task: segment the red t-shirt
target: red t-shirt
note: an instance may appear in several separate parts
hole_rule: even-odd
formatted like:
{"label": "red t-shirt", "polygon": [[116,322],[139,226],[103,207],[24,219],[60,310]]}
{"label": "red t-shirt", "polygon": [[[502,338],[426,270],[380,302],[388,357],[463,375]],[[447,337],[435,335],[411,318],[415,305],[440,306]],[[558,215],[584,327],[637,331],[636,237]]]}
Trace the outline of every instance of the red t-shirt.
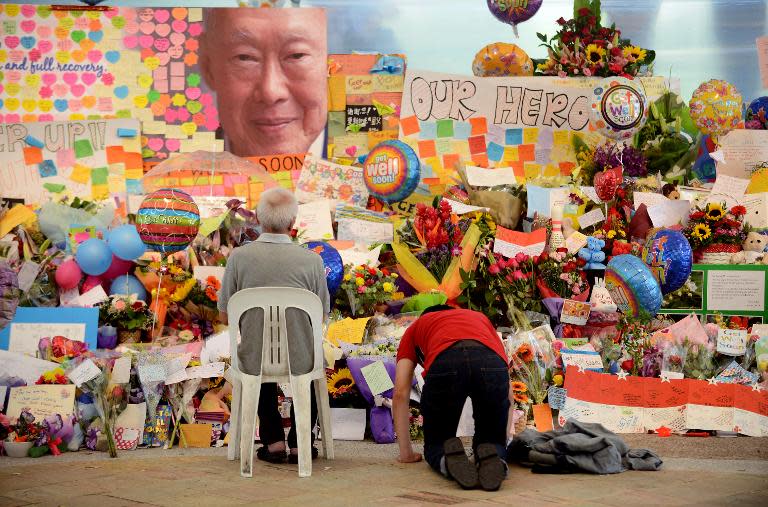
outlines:
{"label": "red t-shirt", "polygon": [[483,313],[464,309],[455,309],[429,313],[422,316],[413,323],[406,331],[402,338],[398,349],[397,360],[404,359],[409,359],[423,366],[425,375],[433,362],[438,355],[458,341],[470,339],[480,342],[495,352],[506,362],[508,362],[502,342],[488,318]]}

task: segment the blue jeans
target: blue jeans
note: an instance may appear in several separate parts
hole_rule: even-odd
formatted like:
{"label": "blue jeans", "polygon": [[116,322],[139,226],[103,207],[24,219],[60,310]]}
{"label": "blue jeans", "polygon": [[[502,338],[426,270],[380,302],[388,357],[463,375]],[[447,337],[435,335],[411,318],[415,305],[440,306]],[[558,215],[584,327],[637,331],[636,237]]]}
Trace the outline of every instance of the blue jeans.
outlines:
{"label": "blue jeans", "polygon": [[443,445],[446,440],[455,437],[464,404],[467,397],[471,398],[475,426],[473,448],[482,443],[494,444],[501,459],[505,460],[506,452],[507,424],[510,403],[508,398],[509,378],[507,364],[492,350],[474,341],[468,344],[462,341],[439,354],[427,373],[421,399],[421,412],[423,417],[424,451],[425,460],[440,473],[440,463],[444,455]]}

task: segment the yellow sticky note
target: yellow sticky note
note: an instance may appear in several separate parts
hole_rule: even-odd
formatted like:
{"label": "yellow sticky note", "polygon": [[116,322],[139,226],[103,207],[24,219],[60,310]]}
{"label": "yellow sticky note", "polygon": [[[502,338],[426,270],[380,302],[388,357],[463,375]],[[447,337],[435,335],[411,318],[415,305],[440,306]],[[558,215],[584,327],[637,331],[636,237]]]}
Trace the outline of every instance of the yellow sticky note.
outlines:
{"label": "yellow sticky note", "polygon": [[404,75],[398,75],[378,74],[374,75],[373,84],[373,92],[403,92]]}
{"label": "yellow sticky note", "polygon": [[519,160],[518,146],[504,146],[504,153],[502,159],[503,162],[514,162]]}
{"label": "yellow sticky note", "polygon": [[144,134],[161,135],[166,133],[167,124],[162,121],[150,121],[142,123],[142,130]]}
{"label": "yellow sticky note", "polygon": [[523,144],[535,144],[538,140],[539,128],[524,128],[523,131]]}
{"label": "yellow sticky note", "polygon": [[109,190],[113,193],[118,193],[126,191],[126,180],[124,175],[120,174],[108,174],[108,184]]}
{"label": "yellow sticky note", "polygon": [[453,140],[451,143],[451,148],[450,152],[459,154],[458,155],[462,158],[467,160],[471,159],[471,155],[468,142],[463,140]]}
{"label": "yellow sticky note", "polygon": [[126,169],[125,172],[125,177],[128,179],[142,179],[144,175],[144,173],[143,168],[132,168],[130,169]]}
{"label": "yellow sticky note", "polygon": [[106,185],[92,185],[91,190],[92,188],[92,200],[103,200],[109,198],[109,185],[105,184]]}
{"label": "yellow sticky note", "polygon": [[557,145],[558,144],[567,144],[570,142],[569,135],[569,131],[565,130],[553,131],[553,144]]}
{"label": "yellow sticky note", "polygon": [[222,185],[223,183],[223,176],[221,175],[216,175],[212,178],[213,180],[211,184],[218,185]]}
{"label": "yellow sticky note", "polygon": [[350,75],[345,77],[345,89],[347,94],[371,94],[373,91],[373,75]]}
{"label": "yellow sticky note", "polygon": [[202,21],[202,8],[188,8],[187,13],[187,19],[189,23],[193,23]]}
{"label": "yellow sticky note", "polygon": [[329,111],[345,111],[346,105],[346,76],[340,75],[331,75],[328,79],[329,103]]}
{"label": "yellow sticky note", "polygon": [[85,184],[89,183],[91,179],[91,168],[87,167],[80,164],[75,164],[69,178],[71,180],[78,183]]}
{"label": "yellow sticky note", "polygon": [[524,171],[526,179],[531,179],[539,177],[541,174],[541,165],[533,163],[524,163]]}
{"label": "yellow sticky note", "polygon": [[352,344],[358,344],[362,343],[366,326],[370,318],[353,319],[346,318],[340,321],[337,321],[331,324],[328,329],[328,339],[332,344],[337,345],[340,340]]}
{"label": "yellow sticky note", "polygon": [[544,176],[547,177],[552,177],[559,176],[560,172],[559,167],[552,164],[547,164],[544,169]]}
{"label": "yellow sticky note", "polygon": [[141,153],[141,145],[140,138],[141,137],[137,136],[133,138],[123,138],[122,145],[125,152],[134,153]]}

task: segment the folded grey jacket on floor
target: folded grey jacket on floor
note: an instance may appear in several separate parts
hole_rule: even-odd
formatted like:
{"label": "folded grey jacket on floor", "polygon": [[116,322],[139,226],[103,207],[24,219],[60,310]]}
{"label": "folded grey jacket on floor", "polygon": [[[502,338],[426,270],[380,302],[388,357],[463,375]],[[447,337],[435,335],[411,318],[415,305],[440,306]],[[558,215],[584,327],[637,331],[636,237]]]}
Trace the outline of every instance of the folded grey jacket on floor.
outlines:
{"label": "folded grey jacket on floor", "polygon": [[562,429],[542,433],[532,429],[527,429],[514,437],[508,447],[507,461],[534,465],[533,472],[552,473],[583,472],[599,474],[612,474],[630,470],[654,471],[661,469],[662,461],[653,451],[642,449],[631,450],[621,437],[596,423],[584,423],[570,419]]}

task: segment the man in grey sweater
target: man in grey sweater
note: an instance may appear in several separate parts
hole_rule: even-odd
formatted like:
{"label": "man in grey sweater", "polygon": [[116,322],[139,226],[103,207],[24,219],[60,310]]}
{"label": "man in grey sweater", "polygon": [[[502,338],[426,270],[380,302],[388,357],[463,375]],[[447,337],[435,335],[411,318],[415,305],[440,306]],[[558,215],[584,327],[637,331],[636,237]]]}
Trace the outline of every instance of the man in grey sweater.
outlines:
{"label": "man in grey sweater", "polygon": [[[290,232],[295,223],[298,206],[292,193],[282,188],[274,188],[262,193],[257,209],[257,218],[262,228],[262,234],[256,241],[233,250],[227,261],[226,270],[219,295],[218,308],[225,323],[228,300],[239,290],[260,287],[289,287],[305,289],[317,294],[323,304],[324,316],[330,312],[330,301],[323,262],[320,256],[292,242]],[[273,383],[262,384],[258,409],[260,438],[263,446],[257,450],[257,458],[269,462],[284,462],[286,458],[286,445],[281,418],[277,405],[277,385]],[[288,309],[286,313],[289,354],[292,373],[299,374],[310,372],[313,364],[313,336],[309,316],[299,309]],[[238,349],[238,358],[243,372],[257,375],[261,370],[261,358],[263,323],[263,312],[260,308],[246,311],[240,322],[241,340]],[[297,464],[298,454],[294,411],[291,407],[291,428],[287,437],[289,462]],[[313,426],[317,416],[316,400],[312,392],[311,419]],[[313,458],[317,457],[317,450],[313,447]]]}

